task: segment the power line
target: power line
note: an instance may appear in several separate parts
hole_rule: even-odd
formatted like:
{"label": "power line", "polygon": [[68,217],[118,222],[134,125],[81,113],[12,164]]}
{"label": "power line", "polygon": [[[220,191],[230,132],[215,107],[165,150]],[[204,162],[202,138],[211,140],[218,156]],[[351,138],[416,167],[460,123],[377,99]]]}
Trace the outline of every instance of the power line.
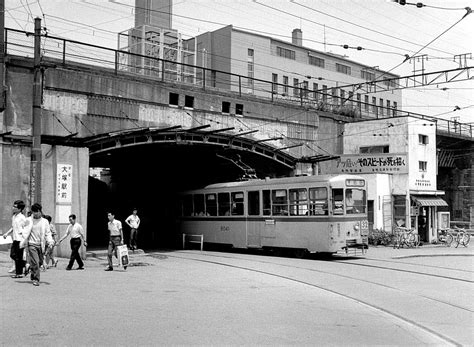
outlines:
{"label": "power line", "polygon": [[[341,18],[324,12],[305,5],[299,3],[294,0],[290,0],[290,2],[309,10],[331,17],[341,21],[355,26],[375,33],[392,38],[393,39],[418,46],[422,45],[421,44],[411,41],[406,40],[389,34],[384,33],[375,29],[366,27]],[[451,53],[431,48],[434,50],[449,54]]]}

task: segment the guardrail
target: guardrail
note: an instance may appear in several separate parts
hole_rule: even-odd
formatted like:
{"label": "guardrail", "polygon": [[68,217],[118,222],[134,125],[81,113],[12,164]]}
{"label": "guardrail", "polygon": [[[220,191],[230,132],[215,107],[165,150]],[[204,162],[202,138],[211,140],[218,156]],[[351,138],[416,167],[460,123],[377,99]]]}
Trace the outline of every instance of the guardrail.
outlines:
{"label": "guardrail", "polygon": [[[281,102],[296,103],[323,111],[355,118],[388,118],[398,116],[412,116],[437,122],[437,130],[449,134],[473,138],[473,125],[435,118],[416,113],[399,110],[395,107],[388,107],[380,106],[353,99],[340,97],[332,94],[330,87],[326,89],[311,90],[306,87],[287,85],[250,77],[170,60],[161,59],[148,55],[143,55],[42,34],[41,45],[41,53],[44,58],[49,58],[62,64],[75,63],[93,65],[112,70],[116,74],[141,75],[166,82],[190,84],[206,89],[217,89],[235,92],[240,96],[248,94]],[[33,58],[34,54],[34,33],[9,28],[5,28],[5,53]]]}
{"label": "guardrail", "polygon": [[[200,244],[200,249],[202,252],[203,248],[203,235],[201,234],[182,234],[183,249],[185,249],[186,242],[191,243],[195,243]],[[187,242],[186,239],[188,236],[189,240]]]}

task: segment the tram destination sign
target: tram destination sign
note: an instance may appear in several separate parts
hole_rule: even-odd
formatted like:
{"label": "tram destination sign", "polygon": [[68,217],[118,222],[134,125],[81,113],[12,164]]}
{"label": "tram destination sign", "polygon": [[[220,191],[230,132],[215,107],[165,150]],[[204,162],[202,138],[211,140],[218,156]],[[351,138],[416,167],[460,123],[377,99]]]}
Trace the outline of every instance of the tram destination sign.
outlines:
{"label": "tram destination sign", "polygon": [[378,173],[401,174],[408,173],[408,167],[407,156],[405,153],[401,154],[390,153],[380,154],[375,154],[366,153],[362,154],[353,154],[341,155],[334,165],[335,166],[334,171],[338,173],[352,173],[356,174],[363,173]]}

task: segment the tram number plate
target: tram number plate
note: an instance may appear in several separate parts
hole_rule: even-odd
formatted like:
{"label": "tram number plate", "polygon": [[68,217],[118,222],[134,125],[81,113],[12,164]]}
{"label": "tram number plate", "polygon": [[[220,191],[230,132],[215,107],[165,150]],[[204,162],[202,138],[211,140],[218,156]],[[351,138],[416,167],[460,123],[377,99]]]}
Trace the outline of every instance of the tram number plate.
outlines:
{"label": "tram number plate", "polygon": [[368,229],[368,220],[362,220],[361,223],[361,229]]}
{"label": "tram number plate", "polygon": [[220,227],[220,231],[222,232],[226,232],[230,231],[230,227],[228,226],[221,225]]}

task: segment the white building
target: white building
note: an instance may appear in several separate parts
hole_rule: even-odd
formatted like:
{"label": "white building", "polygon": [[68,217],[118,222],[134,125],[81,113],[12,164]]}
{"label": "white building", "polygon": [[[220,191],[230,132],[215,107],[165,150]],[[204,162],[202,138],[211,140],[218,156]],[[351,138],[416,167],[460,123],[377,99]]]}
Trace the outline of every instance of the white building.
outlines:
{"label": "white building", "polygon": [[333,172],[352,173],[364,175],[368,182],[369,222],[373,222],[373,228],[382,228],[389,231],[396,225],[417,228],[422,241],[430,242],[436,238],[439,224],[438,208],[448,206],[441,196],[445,193],[436,189],[437,185],[436,125],[433,121],[412,117],[396,117],[387,119],[369,120],[345,124],[343,143],[344,153],[339,161],[332,166],[329,170]]}
{"label": "white building", "polygon": [[336,107],[356,110],[365,117],[380,117],[396,115],[396,110],[401,108],[401,90],[386,90],[396,84],[395,80],[387,81],[370,86],[355,87],[356,84],[373,80],[396,79],[398,76],[350,60],[342,56],[319,51],[303,46],[302,30],[294,29],[292,35],[292,43],[263,35],[236,29],[230,25],[220,29],[202,34],[188,41],[188,46],[196,46],[197,65],[214,70],[206,78],[211,81],[212,86],[260,96],[301,101],[318,105],[322,108],[332,109]]}

